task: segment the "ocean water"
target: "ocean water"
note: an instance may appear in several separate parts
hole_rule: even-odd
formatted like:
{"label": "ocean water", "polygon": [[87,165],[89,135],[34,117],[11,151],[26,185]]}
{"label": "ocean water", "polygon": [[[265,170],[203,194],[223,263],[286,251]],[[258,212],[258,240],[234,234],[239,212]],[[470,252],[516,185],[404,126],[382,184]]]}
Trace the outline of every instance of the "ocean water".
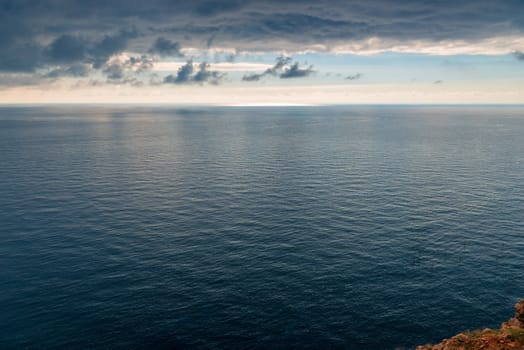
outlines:
{"label": "ocean water", "polygon": [[497,326],[513,314],[513,305],[524,293],[524,107],[267,107],[216,107],[31,106],[0,108],[0,349],[177,349],[407,349],[470,329]]}

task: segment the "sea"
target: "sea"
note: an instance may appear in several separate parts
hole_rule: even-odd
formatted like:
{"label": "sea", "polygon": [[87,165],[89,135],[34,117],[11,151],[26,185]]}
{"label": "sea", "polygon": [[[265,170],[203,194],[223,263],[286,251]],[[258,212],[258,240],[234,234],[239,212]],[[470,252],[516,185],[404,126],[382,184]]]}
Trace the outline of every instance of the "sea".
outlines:
{"label": "sea", "polygon": [[496,327],[513,315],[513,305],[524,296],[524,106],[376,106],[258,107],[91,105],[0,106],[0,349],[409,349],[475,328]]}

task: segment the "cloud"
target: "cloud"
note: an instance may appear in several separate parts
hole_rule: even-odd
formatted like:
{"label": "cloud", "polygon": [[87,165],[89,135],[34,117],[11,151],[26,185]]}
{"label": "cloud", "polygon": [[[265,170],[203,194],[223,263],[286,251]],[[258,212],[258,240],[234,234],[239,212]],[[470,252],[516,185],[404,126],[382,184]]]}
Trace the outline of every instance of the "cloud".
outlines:
{"label": "cloud", "polygon": [[46,53],[48,57],[51,62],[64,63],[78,62],[85,58],[86,53],[87,49],[87,43],[83,40],[75,36],[68,34],[64,34],[55,39],[47,48]]}
{"label": "cloud", "polygon": [[[94,40],[70,34],[63,34],[56,37],[46,45],[39,44],[33,41],[20,43],[16,41],[7,47],[3,48],[0,57],[0,71],[15,72],[34,72],[36,69],[49,67],[54,68],[48,73],[56,77],[65,75],[78,76],[78,68],[87,64],[92,65],[96,68],[100,68],[108,61],[110,57],[125,50],[129,39],[136,36],[136,32],[130,31],[123,31],[112,35],[105,35],[100,39]],[[57,65],[63,66],[60,68],[54,69]]]}
{"label": "cloud", "polygon": [[230,53],[232,54],[228,54],[225,58],[225,61],[229,63],[231,63],[235,62],[236,58],[236,54],[234,53]]}
{"label": "cloud", "polygon": [[273,68],[270,68],[269,71],[272,75],[273,74],[280,70],[290,63],[291,63],[292,59],[291,57],[283,56],[283,55],[276,58],[276,62]]}
{"label": "cloud", "polygon": [[127,59],[123,64],[127,69],[132,70],[138,73],[145,72],[153,69],[153,59],[145,55],[140,55],[142,56],[132,56]]}
{"label": "cloud", "polygon": [[[136,48],[142,47],[141,53],[146,53],[158,37],[170,34],[178,35],[181,47],[206,47],[209,38],[213,38],[213,44],[247,50],[287,51],[294,52],[313,47],[323,47],[326,51],[335,46],[378,38],[386,42],[420,41],[436,44],[442,41],[456,41],[466,45],[476,41],[497,37],[520,36],[524,33],[524,2],[513,0],[455,0],[428,1],[398,0],[392,4],[390,0],[349,1],[333,0],[303,1],[251,0],[195,0],[188,2],[177,0],[139,0],[117,1],[51,0],[27,1],[0,0],[0,44],[9,46],[15,43],[37,41],[43,38],[81,33],[83,37],[95,38],[119,28],[128,28],[131,22],[144,37],[142,42],[136,41]],[[125,35],[113,39],[125,39]]]}
{"label": "cloud", "polygon": [[54,39],[48,46],[43,49],[44,64],[60,64],[83,63],[88,63],[92,64],[94,68],[101,68],[112,56],[122,52],[126,49],[130,39],[137,37],[137,32],[134,30],[123,30],[114,34],[106,34],[99,38],[90,40],[86,38],[68,34],[64,34]]}
{"label": "cloud", "polygon": [[[454,42],[463,46],[473,46],[477,52],[490,48],[487,46],[477,47],[474,43],[487,39],[498,37],[518,36],[524,30],[524,21],[521,14],[524,9],[524,3],[508,0],[501,0],[495,4],[487,0],[470,1],[466,0],[431,2],[423,2],[412,0],[396,0],[394,6],[388,0],[354,1],[320,0],[314,3],[307,1],[243,1],[241,6],[226,9],[210,21],[185,21],[186,26],[175,24],[163,29],[174,33],[187,35],[193,42],[194,47],[197,40],[204,42],[211,36],[215,45],[235,47],[245,50],[260,50],[277,51],[284,50],[291,52],[311,49],[328,51],[335,47],[358,42],[366,42],[368,51],[374,49],[374,40],[379,39],[382,50],[389,50],[386,46],[408,41],[422,43],[428,48],[437,45],[441,42]],[[223,5],[224,1],[216,1],[218,7]]]}
{"label": "cloud", "polygon": [[142,81],[134,77],[124,77],[120,79],[116,79],[108,80],[104,83],[110,84],[117,85],[129,85],[135,87],[140,87],[145,85],[146,84]]}
{"label": "cloud", "polygon": [[208,82],[215,85],[219,83],[221,78],[223,76],[216,71],[212,71],[208,70],[209,64],[205,62],[201,62],[199,66],[199,70],[198,71],[192,79],[196,82]]}
{"label": "cloud", "polygon": [[207,1],[201,2],[196,6],[195,13],[201,16],[207,16],[205,17],[214,16],[226,12],[233,12],[238,10],[242,7],[243,3],[241,1],[231,0],[223,0],[219,1]]}
{"label": "cloud", "polygon": [[284,68],[283,72],[278,76],[282,79],[295,78],[306,77],[314,73],[313,67],[311,66],[310,66],[306,68],[300,68],[298,63],[297,62],[295,63],[289,67]]}
{"label": "cloud", "polygon": [[177,75],[176,75],[171,74],[164,77],[163,82],[165,84],[180,84],[181,82],[177,79]]}
{"label": "cloud", "polygon": [[92,66],[97,69],[102,68],[113,55],[123,52],[127,47],[129,39],[137,37],[137,33],[133,30],[123,30],[111,35],[105,35],[97,40],[93,41],[73,35],[67,34],[62,35],[56,38],[43,50],[45,59],[44,64],[58,64],[87,63],[94,65]]}
{"label": "cloud", "polygon": [[99,68],[112,56],[116,54],[124,51],[127,47],[129,40],[138,36],[136,30],[123,30],[116,34],[112,35],[104,35],[104,37],[91,48],[90,53],[93,59],[93,65],[95,68]]}
{"label": "cloud", "polygon": [[252,74],[244,75],[242,78],[243,81],[251,82],[256,81],[258,81],[266,75],[267,74],[262,73],[260,74]]}
{"label": "cloud", "polygon": [[214,34],[206,40],[206,48],[211,48],[216,37],[216,35]]}
{"label": "cloud", "polygon": [[52,70],[45,76],[51,78],[70,77],[87,77],[91,71],[91,66],[84,64],[74,64],[70,66],[57,68]]}
{"label": "cloud", "polygon": [[106,74],[107,78],[110,80],[119,80],[123,78],[124,76],[124,69],[122,65],[118,63],[113,63],[106,65],[103,69],[103,73]]}
{"label": "cloud", "polygon": [[242,80],[247,81],[257,81],[264,77],[268,75],[276,75],[278,71],[282,70],[283,67],[290,62],[291,62],[291,57],[287,57],[282,55],[276,58],[276,63],[272,67],[265,70],[264,72],[245,75],[242,79]]}
{"label": "cloud", "polygon": [[42,49],[39,45],[32,43],[23,43],[11,46],[7,49],[3,50],[0,55],[0,71],[7,72],[34,72],[35,69],[44,65],[43,60]]}
{"label": "cloud", "polygon": [[293,63],[291,57],[281,55],[283,56],[276,57],[276,61],[273,67],[267,69],[261,73],[248,74],[243,76],[242,80],[249,82],[258,81],[263,78],[267,76],[278,76],[282,79],[295,78],[305,77],[308,76],[314,72],[312,66],[305,68],[301,68],[298,62]]}
{"label": "cloud", "polygon": [[[308,51],[363,54],[391,51],[445,55],[454,54],[514,54],[520,61],[524,50],[524,2],[516,0],[448,0],[434,1],[398,0],[393,3],[389,0],[320,0],[288,1],[266,0],[195,0],[191,1],[171,0],[129,0],[125,1],[81,0],[0,0],[0,72],[24,72],[38,75],[55,70],[60,75],[76,64],[92,65],[91,74],[98,74],[104,70],[111,71],[106,66],[112,57],[126,52],[133,55],[182,56],[181,47],[206,50],[211,46],[246,52],[285,52],[289,54]],[[256,81],[268,76],[287,78],[309,76],[312,72],[312,67],[300,67],[288,62],[285,69],[276,73],[270,71],[244,76],[244,81]]]}
{"label": "cloud", "polygon": [[514,52],[513,53],[514,57],[518,60],[520,61],[524,61],[524,52],[516,51]]}
{"label": "cloud", "polygon": [[175,56],[180,57],[184,56],[180,50],[181,48],[179,42],[174,42],[170,40],[163,37],[158,37],[152,46],[149,50],[150,53],[157,54],[164,56]]}
{"label": "cloud", "polygon": [[250,82],[254,81],[258,81],[264,77],[269,75],[274,76],[281,72],[283,68],[291,62],[291,57],[281,55],[281,56],[277,57],[274,65],[261,73],[256,73],[245,75],[243,76],[242,80]]}
{"label": "cloud", "polygon": [[15,87],[32,86],[52,83],[53,79],[43,76],[38,76],[30,73],[12,72],[2,72],[0,75],[0,91],[7,88],[7,89]]}
{"label": "cloud", "polygon": [[[134,57],[123,63],[117,62],[107,63],[112,57],[126,49],[129,39],[137,36],[135,31],[121,31],[112,35],[105,35],[101,38],[90,40],[86,38],[69,34],[64,34],[55,38],[46,46],[33,45],[27,44],[19,47],[11,48],[0,59],[0,70],[18,72],[33,72],[37,69],[51,69],[42,76],[55,79],[63,77],[86,77],[93,72],[93,68],[98,69],[111,80],[122,79],[125,69],[133,69],[137,71],[143,71],[152,68],[152,62]],[[35,75],[35,83],[39,83],[39,78]]]}
{"label": "cloud", "polygon": [[145,55],[128,57],[124,55],[125,56],[116,56],[110,59],[102,68],[102,73],[106,75],[108,82],[117,82],[121,84],[130,83],[136,86],[136,77],[138,74],[150,71],[153,67],[153,63],[152,59]]}
{"label": "cloud", "polygon": [[191,60],[187,61],[185,65],[184,65],[179,68],[176,76],[172,75],[169,75],[164,78],[164,83],[176,84],[180,84],[190,82],[194,70],[193,66],[193,62]]}
{"label": "cloud", "polygon": [[163,78],[163,82],[166,84],[186,84],[199,83],[197,84],[209,83],[215,85],[219,84],[222,79],[225,75],[215,71],[210,71],[208,62],[203,62],[198,65],[196,72],[192,60],[189,60],[182,66],[178,70],[176,75],[171,74]]}
{"label": "cloud", "polygon": [[360,73],[355,73],[357,74],[350,75],[344,78],[347,80],[357,80],[361,78],[362,76],[362,74]]}

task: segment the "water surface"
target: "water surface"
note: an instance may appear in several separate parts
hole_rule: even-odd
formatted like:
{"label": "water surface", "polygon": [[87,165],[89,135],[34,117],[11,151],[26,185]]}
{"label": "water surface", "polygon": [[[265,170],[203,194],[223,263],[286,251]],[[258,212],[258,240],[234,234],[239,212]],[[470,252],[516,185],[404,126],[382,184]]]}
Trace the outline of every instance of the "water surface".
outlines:
{"label": "water surface", "polygon": [[92,106],[0,107],[0,347],[5,349],[38,348],[137,349],[141,348],[262,349],[318,348],[391,349],[436,341],[466,329],[495,327],[513,314],[512,305],[524,295],[524,107],[355,107],[199,108]]}

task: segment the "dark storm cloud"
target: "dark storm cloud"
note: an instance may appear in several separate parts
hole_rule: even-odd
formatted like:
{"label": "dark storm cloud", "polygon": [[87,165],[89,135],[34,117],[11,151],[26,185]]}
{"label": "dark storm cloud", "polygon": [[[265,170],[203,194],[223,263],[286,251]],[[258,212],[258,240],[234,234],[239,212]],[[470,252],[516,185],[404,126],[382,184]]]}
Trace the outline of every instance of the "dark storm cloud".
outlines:
{"label": "dark storm cloud", "polygon": [[204,1],[197,5],[195,11],[198,14],[202,16],[214,16],[221,13],[227,12],[231,12],[239,10],[242,6],[245,1],[239,1],[224,0],[220,1]]}
{"label": "dark storm cloud", "polygon": [[0,53],[0,72],[32,72],[37,68],[43,65],[43,61],[42,48],[38,45],[34,43],[19,43],[2,50]]}
{"label": "dark storm cloud", "polygon": [[313,67],[301,68],[298,62],[292,62],[292,58],[287,56],[278,56],[276,60],[275,64],[261,73],[250,74],[243,76],[242,81],[252,82],[257,81],[267,76],[277,76],[283,79],[304,77],[308,76],[314,72]]}
{"label": "dark storm cloud", "polygon": [[59,63],[67,63],[74,62],[82,60],[85,56],[87,48],[86,42],[77,37],[68,34],[64,34],[55,39],[49,46],[47,49],[47,54],[51,61]]}
{"label": "dark storm cloud", "polygon": [[357,80],[361,78],[362,76],[362,74],[360,73],[355,73],[357,74],[350,75],[345,78],[347,80]]}
{"label": "dark storm cloud", "polygon": [[[432,42],[443,40],[461,40],[465,42],[506,35],[524,35],[524,0],[442,0],[430,1],[408,0],[329,0],[307,1],[247,0],[195,0],[191,1],[173,0],[0,0],[0,72],[33,72],[41,68],[48,69],[58,66],[68,67],[74,64],[91,64],[94,69],[102,69],[113,55],[126,51],[141,55],[148,53],[163,56],[181,56],[180,47],[206,48],[207,46],[237,48],[241,51],[277,51],[296,52],[315,45],[320,50],[328,50],[333,47],[373,38],[389,41],[424,40]],[[289,69],[285,76],[308,75],[308,69],[298,67]],[[264,76],[251,75],[251,79],[256,80]]]}
{"label": "dark storm cloud", "polygon": [[99,68],[113,55],[119,53],[123,51],[127,48],[129,40],[137,37],[137,33],[136,30],[123,30],[116,34],[112,35],[106,35],[97,43],[93,46],[90,52],[94,60],[94,67]]}
{"label": "dark storm cloud", "polygon": [[167,56],[175,56],[182,57],[183,55],[180,50],[181,48],[179,43],[170,40],[163,37],[158,37],[152,46],[149,50],[150,53],[162,55]]}
{"label": "dark storm cloud", "polygon": [[178,70],[176,75],[171,74],[165,77],[162,81],[166,84],[186,84],[199,83],[197,84],[209,83],[215,85],[219,84],[223,76],[223,75],[218,72],[209,70],[209,65],[207,62],[203,62],[198,65],[196,72],[195,71],[195,66],[191,60],[189,60],[182,66]]}
{"label": "dark storm cloud", "polygon": [[87,39],[68,34],[61,35],[52,42],[44,50],[44,56],[48,62],[54,64],[80,62],[89,62],[93,64],[94,68],[101,68],[112,55],[123,52],[127,47],[129,39],[137,37],[136,31],[123,30],[114,34],[107,34],[99,39],[92,42]]}
{"label": "dark storm cloud", "polygon": [[80,64],[91,64],[96,68],[101,68],[112,55],[122,52],[126,49],[129,38],[134,36],[133,32],[123,31],[113,35],[105,35],[98,41],[91,41],[87,39],[73,35],[68,34],[64,34],[57,37],[46,46],[36,43],[33,41],[16,43],[2,49],[0,57],[0,71],[15,72],[31,72],[38,68],[41,68],[46,66]]}
{"label": "dark storm cloud", "polygon": [[[327,0],[311,1],[239,0],[194,1],[168,0],[119,0],[113,1],[91,0],[50,0],[46,1],[12,0],[0,0],[0,38],[6,43],[39,35],[47,35],[56,38],[66,34],[79,33],[86,36],[97,37],[114,33],[115,29],[136,26],[137,31],[145,35],[173,32],[180,33],[179,41],[185,37],[190,38],[180,44],[185,47],[187,43],[206,45],[208,39],[213,38],[213,45],[228,45],[241,48],[252,47],[254,41],[264,41],[266,49],[297,48],[303,44],[336,42],[374,37],[392,38],[401,40],[412,39],[440,40],[445,39],[477,39],[502,34],[522,34],[524,29],[524,2],[517,0],[442,0],[432,1],[406,0]],[[109,55],[112,47],[124,47],[133,30],[116,37],[109,37],[98,49]],[[148,36],[148,48],[157,40],[157,36]]]}

